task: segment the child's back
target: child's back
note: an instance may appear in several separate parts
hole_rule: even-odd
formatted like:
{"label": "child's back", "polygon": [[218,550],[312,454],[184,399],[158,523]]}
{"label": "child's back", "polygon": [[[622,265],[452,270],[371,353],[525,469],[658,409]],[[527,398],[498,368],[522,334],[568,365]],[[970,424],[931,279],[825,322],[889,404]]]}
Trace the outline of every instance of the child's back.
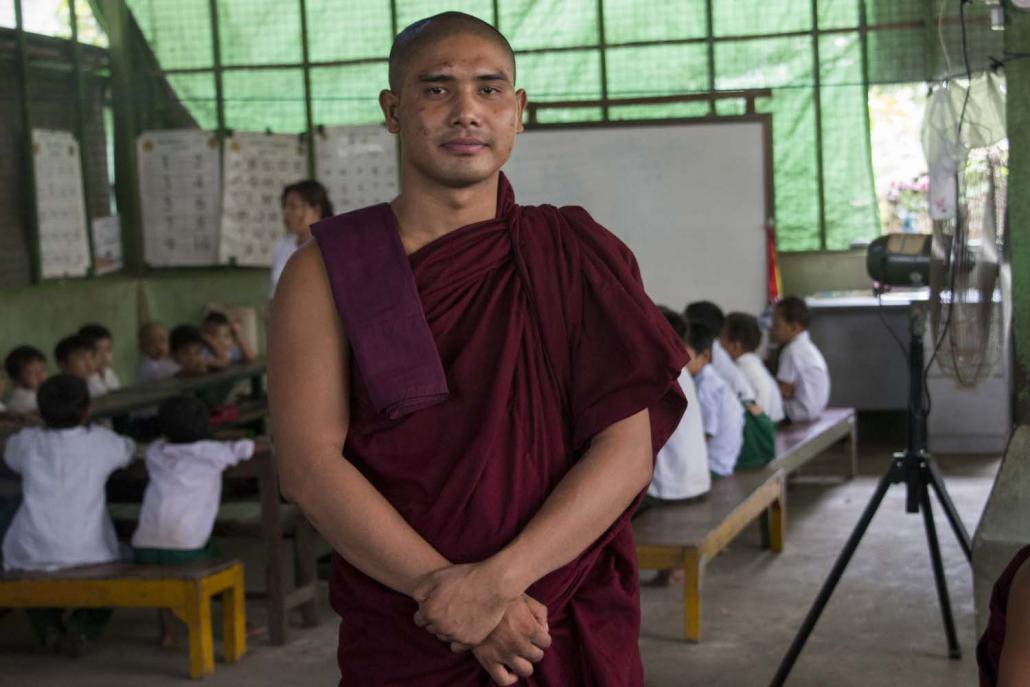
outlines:
{"label": "child's back", "polygon": [[[118,542],[106,508],[105,485],[110,474],[131,462],[134,449],[133,441],[102,427],[77,425],[63,428],[28,428],[11,437],[6,444],[4,459],[13,471],[21,475],[23,500],[3,541],[3,563],[5,569],[47,570],[70,566],[108,562],[119,558]],[[50,385],[66,382],[65,374],[47,381],[41,389],[41,410],[45,411],[43,397]],[[82,394],[88,403],[84,381],[75,380]]]}
{"label": "child's back", "polygon": [[251,456],[254,451],[254,442],[250,440],[231,442],[204,440],[190,443],[174,444],[162,439],[153,443],[146,452],[146,461],[149,477],[137,529],[132,538],[132,545],[137,548],[191,550],[203,548],[210,537],[220,502],[223,470]]}
{"label": "child's back", "polygon": [[665,500],[676,500],[692,498],[710,490],[711,482],[708,465],[709,461],[701,410],[694,381],[688,370],[684,369],[678,380],[688,403],[687,408],[676,429],[657,455],[652,482],[647,493],[652,497]]}
{"label": "child's back", "polygon": [[707,365],[694,376],[704,427],[705,434],[711,437],[708,445],[709,467],[712,472],[723,477],[733,473],[743,442],[744,409],[734,392],[711,365]]}
{"label": "child's back", "polygon": [[755,401],[773,422],[780,422],[785,416],[782,397],[777,383],[759,356],[752,352],[746,352],[737,358],[735,363],[755,391]]}

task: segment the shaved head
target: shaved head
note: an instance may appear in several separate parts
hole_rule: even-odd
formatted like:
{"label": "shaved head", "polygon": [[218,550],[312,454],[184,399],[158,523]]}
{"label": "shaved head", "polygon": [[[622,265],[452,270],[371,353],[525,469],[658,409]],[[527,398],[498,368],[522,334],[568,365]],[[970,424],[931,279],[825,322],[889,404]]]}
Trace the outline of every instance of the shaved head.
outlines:
{"label": "shaved head", "polygon": [[502,49],[510,57],[512,85],[515,79],[515,59],[513,51],[506,38],[490,24],[474,16],[460,12],[448,11],[413,23],[398,34],[393,43],[389,57],[389,84],[392,91],[398,93],[403,83],[405,71],[412,58],[422,50],[438,41],[457,35],[473,35],[493,42]]}

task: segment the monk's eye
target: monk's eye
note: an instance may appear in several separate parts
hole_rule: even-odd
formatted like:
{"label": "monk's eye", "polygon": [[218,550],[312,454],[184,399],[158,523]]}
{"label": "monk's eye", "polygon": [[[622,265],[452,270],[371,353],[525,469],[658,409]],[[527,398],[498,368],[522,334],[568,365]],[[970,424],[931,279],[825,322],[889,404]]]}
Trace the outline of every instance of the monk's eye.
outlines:
{"label": "monk's eye", "polygon": [[446,89],[442,87],[436,86],[434,87],[430,87],[424,90],[426,95],[437,96],[442,95],[446,93]]}
{"label": "monk's eye", "polygon": [[495,95],[501,93],[500,89],[490,86],[484,86],[481,90],[484,94],[491,95]]}

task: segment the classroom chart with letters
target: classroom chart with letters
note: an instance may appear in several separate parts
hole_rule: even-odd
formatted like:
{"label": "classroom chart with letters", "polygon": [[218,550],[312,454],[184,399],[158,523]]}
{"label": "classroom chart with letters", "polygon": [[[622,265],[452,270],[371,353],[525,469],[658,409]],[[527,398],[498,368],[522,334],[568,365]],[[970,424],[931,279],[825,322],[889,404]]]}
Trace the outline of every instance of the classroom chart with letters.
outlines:
{"label": "classroom chart with letters", "polygon": [[317,179],[325,186],[337,214],[392,200],[399,191],[396,136],[391,134],[381,125],[321,127],[315,139]]}
{"label": "classroom chart with letters", "polygon": [[89,272],[91,258],[78,142],[70,132],[52,130],[32,129],[32,142],[41,278],[85,276]]}
{"label": "classroom chart with letters", "polygon": [[151,266],[212,266],[218,262],[218,254],[221,187],[219,180],[219,153],[217,140],[212,133],[196,129],[147,131],[139,136],[137,146],[144,239],[144,261]]}
{"label": "classroom chart with letters", "polygon": [[271,251],[277,240],[285,235],[280,198],[284,187],[307,177],[307,147],[296,134],[235,133],[224,142],[224,177],[219,255],[220,262],[249,266],[268,266],[271,262]]}
{"label": "classroom chart with letters", "polygon": [[94,272],[98,275],[106,274],[120,270],[123,266],[123,259],[120,218],[116,216],[94,218],[92,225],[93,251],[94,261]]}

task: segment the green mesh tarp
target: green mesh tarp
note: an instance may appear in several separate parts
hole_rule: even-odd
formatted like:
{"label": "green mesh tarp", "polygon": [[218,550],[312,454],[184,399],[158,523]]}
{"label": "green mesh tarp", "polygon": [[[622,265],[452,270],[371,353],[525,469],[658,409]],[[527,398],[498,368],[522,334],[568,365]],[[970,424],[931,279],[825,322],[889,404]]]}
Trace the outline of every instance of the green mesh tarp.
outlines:
{"label": "green mesh tarp", "polygon": [[[536,102],[614,99],[768,88],[774,95],[758,100],[758,111],[773,114],[777,232],[782,250],[846,249],[853,241],[874,238],[880,231],[871,169],[867,109],[867,84],[919,82],[957,75],[963,70],[957,0],[711,0],[687,0],[379,0],[305,0],[312,119],[315,125],[362,124],[381,120],[376,94],[386,85],[386,59],[393,33],[413,21],[444,10],[465,10],[499,27],[518,53],[518,82]],[[217,0],[218,36],[213,35],[210,0],[125,0],[173,90],[200,127],[215,128],[218,120],[213,49],[216,40],[221,57],[225,125],[231,129],[301,133],[306,125],[300,0]],[[989,64],[988,55],[1001,55],[1001,35],[990,30],[985,6],[967,6],[969,50],[974,69]],[[705,101],[659,105],[614,105],[608,108],[609,120],[709,116]],[[601,121],[602,107],[541,109],[538,122]],[[745,103],[742,99],[717,102],[717,115],[743,114]]]}

